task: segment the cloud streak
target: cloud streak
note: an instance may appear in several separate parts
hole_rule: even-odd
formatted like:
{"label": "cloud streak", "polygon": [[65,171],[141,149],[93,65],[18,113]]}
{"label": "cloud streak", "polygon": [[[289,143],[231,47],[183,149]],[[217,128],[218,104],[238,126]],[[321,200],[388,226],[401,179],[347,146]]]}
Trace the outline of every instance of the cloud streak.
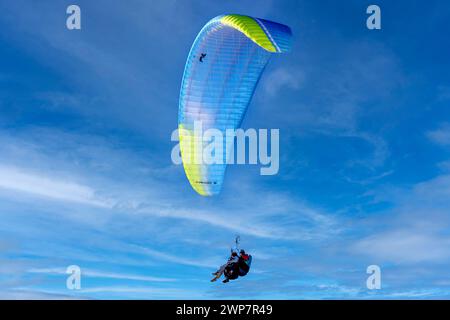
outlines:
{"label": "cloud streak", "polygon": [[[177,279],[155,277],[123,273],[117,273],[101,271],[83,268],[81,271],[81,275],[83,276],[95,278],[104,278],[120,280],[129,280],[147,282],[173,282]],[[45,274],[54,275],[66,275],[66,269],[62,268],[33,268],[28,270],[29,273]]]}
{"label": "cloud streak", "polygon": [[102,200],[96,195],[94,190],[87,186],[78,184],[65,180],[57,179],[46,176],[30,173],[15,167],[0,165],[0,187],[9,190],[26,193],[32,195],[59,201],[65,201],[88,205],[103,208],[110,208],[113,206],[111,201]]}

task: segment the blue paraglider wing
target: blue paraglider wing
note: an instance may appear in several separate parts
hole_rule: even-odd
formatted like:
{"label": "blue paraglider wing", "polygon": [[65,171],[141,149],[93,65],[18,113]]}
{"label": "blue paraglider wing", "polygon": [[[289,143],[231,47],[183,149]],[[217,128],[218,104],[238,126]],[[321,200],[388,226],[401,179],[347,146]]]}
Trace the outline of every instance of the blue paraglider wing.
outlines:
{"label": "blue paraglider wing", "polygon": [[222,154],[219,160],[214,163],[206,164],[198,160],[203,158],[203,137],[195,130],[195,125],[201,125],[202,132],[211,129],[216,129],[224,135],[227,129],[237,129],[242,121],[257,84],[264,69],[272,54],[287,52],[290,48],[292,35],[289,27],[270,21],[239,15],[222,15],[213,19],[206,24],[195,39],[186,62],[180,93],[178,124],[179,130],[181,155],[186,175],[191,185],[200,195],[209,196],[218,194],[222,186],[227,160],[227,146],[223,144]]}

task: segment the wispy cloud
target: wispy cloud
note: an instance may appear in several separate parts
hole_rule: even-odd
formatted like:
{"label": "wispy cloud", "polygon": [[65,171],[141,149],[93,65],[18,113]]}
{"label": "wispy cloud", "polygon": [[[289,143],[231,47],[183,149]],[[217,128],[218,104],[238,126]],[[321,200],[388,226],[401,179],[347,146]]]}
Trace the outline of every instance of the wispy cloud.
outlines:
{"label": "wispy cloud", "polygon": [[450,260],[450,253],[448,249],[450,245],[450,237],[444,237],[438,234],[424,232],[417,228],[415,229],[397,230],[379,234],[363,239],[352,247],[357,253],[370,256],[376,261],[399,263],[443,262]]}
{"label": "wispy cloud", "polygon": [[37,196],[51,199],[79,203],[104,208],[110,208],[113,206],[113,202],[105,199],[104,200],[100,199],[90,187],[78,184],[65,180],[50,177],[28,172],[19,168],[15,167],[0,165],[0,188],[21,192]]}
{"label": "wispy cloud", "polygon": [[[128,151],[115,148],[113,142],[91,135],[68,134],[54,129],[50,132],[35,130],[33,136],[39,137],[44,144],[39,143],[39,139],[11,138],[0,134],[0,140],[5,142],[2,147],[6,163],[0,164],[0,188],[20,195],[37,197],[45,201],[61,202],[89,206],[117,213],[134,214],[150,217],[183,220],[218,227],[231,232],[269,239],[302,240],[310,239],[315,234],[326,234],[313,231],[329,229],[333,221],[332,217],[309,206],[300,200],[291,199],[282,193],[267,191],[251,195],[251,202],[256,205],[233,208],[232,203],[240,204],[244,201],[230,201],[231,207],[223,208],[216,206],[201,207],[195,204],[186,209],[186,202],[181,199],[168,204],[164,199],[172,192],[164,179],[160,179],[149,166],[142,164],[140,159],[129,155]],[[73,164],[73,159],[83,159],[89,157],[91,166],[80,168]],[[56,153],[51,151],[70,147],[70,161],[66,161],[69,155]],[[231,223],[229,218],[231,210],[235,212],[247,211],[246,215],[236,215]],[[291,230],[297,221],[305,221],[304,227]],[[166,179],[178,174],[183,169],[177,171],[166,172]],[[138,185],[133,177],[140,179],[145,178],[146,182]],[[127,177],[122,171],[125,166],[129,167]],[[105,159],[115,159],[108,163],[108,167],[104,166]],[[239,184],[241,191],[246,185],[242,180]],[[95,146],[96,141],[103,141],[99,147]],[[33,159],[33,163],[26,163],[27,158]],[[120,183],[113,180],[116,176],[120,179]],[[88,219],[86,214],[79,218]],[[97,220],[95,215],[90,219]],[[10,162],[21,164],[16,166]]]}
{"label": "wispy cloud", "polygon": [[427,136],[430,140],[439,145],[444,146],[449,146],[450,144],[450,124],[448,123],[444,123],[438,128],[434,130],[427,132]]}
{"label": "wispy cloud", "polygon": [[304,81],[304,74],[298,72],[299,68],[295,68],[289,69],[283,68],[279,68],[271,72],[267,77],[267,81],[264,82],[264,90],[269,96],[273,97],[279,93],[283,89],[297,90],[300,89]]}
{"label": "wispy cloud", "polygon": [[[105,278],[121,280],[130,280],[148,282],[171,282],[176,281],[176,279],[155,277],[123,273],[118,273],[103,271],[82,268],[81,272],[82,276],[90,277],[95,278]],[[66,274],[66,269],[62,268],[33,268],[28,270],[29,273],[47,274],[52,275],[57,275]]]}
{"label": "wispy cloud", "polygon": [[202,292],[195,290],[191,290],[175,288],[145,287],[119,286],[103,286],[101,287],[95,287],[83,289],[79,290],[79,294],[89,294],[96,293],[111,294],[115,294],[121,296],[124,294],[131,295],[137,295],[141,298],[150,299],[198,299],[203,297]]}
{"label": "wispy cloud", "polygon": [[372,235],[359,240],[351,245],[352,250],[359,254],[372,257],[381,263],[408,264],[433,263],[441,263],[450,261],[450,252],[448,248],[450,244],[450,238],[446,231],[450,224],[450,220],[448,216],[448,210],[450,190],[450,176],[444,174],[430,180],[417,183],[409,188],[387,191],[382,197],[394,204],[383,217],[373,218],[367,223],[373,228]]}
{"label": "wispy cloud", "polygon": [[79,300],[84,299],[81,297],[73,296],[68,294],[64,294],[55,292],[51,292],[36,290],[32,290],[25,288],[18,288],[16,289],[8,290],[4,290],[0,291],[0,297],[5,300]]}
{"label": "wispy cloud", "polygon": [[220,262],[215,259],[210,258],[206,259],[203,257],[192,258],[188,258],[178,255],[171,254],[167,252],[163,252],[149,248],[135,245],[131,247],[136,251],[149,257],[155,258],[160,260],[178,264],[197,267],[213,269],[218,267]]}

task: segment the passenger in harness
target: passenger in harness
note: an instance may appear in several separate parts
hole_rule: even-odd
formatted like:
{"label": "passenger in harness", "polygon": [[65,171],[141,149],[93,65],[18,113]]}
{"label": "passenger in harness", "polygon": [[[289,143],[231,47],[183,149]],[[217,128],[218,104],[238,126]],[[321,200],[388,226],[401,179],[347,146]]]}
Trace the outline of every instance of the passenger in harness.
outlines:
{"label": "passenger in harness", "polygon": [[[212,273],[214,276],[213,280],[212,278],[210,282],[214,282],[221,277],[224,273],[227,267],[237,264],[239,262],[239,258],[236,252],[232,251],[231,255],[226,263],[219,268],[216,272]],[[226,280],[225,278],[224,282]]]}
{"label": "passenger in harness", "polygon": [[215,277],[210,281],[213,282],[220,278],[223,273],[225,277],[222,283],[226,283],[231,280],[235,280],[240,276],[245,276],[249,272],[252,260],[252,256],[248,254],[243,250],[240,251],[239,257],[234,250],[231,255],[226,264],[222,265],[217,272],[213,273]]}

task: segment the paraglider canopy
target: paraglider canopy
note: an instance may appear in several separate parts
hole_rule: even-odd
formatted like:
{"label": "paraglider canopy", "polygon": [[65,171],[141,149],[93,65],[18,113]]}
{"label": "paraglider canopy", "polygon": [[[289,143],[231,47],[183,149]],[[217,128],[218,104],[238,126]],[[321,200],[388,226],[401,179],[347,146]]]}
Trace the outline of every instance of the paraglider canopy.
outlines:
{"label": "paraglider canopy", "polygon": [[218,156],[211,163],[203,160],[204,156],[203,137],[195,130],[196,124],[200,124],[203,132],[212,129],[218,130],[225,137],[227,129],[235,130],[240,126],[257,84],[266,65],[272,55],[290,51],[292,34],[290,28],[278,23],[266,20],[242,15],[231,14],[218,16],[207,23],[196,37],[187,59],[180,92],[178,123],[181,156],[186,175],[191,185],[196,192],[204,196],[216,195],[221,191],[227,161],[231,148],[226,144],[230,141],[222,141],[222,154]]}

